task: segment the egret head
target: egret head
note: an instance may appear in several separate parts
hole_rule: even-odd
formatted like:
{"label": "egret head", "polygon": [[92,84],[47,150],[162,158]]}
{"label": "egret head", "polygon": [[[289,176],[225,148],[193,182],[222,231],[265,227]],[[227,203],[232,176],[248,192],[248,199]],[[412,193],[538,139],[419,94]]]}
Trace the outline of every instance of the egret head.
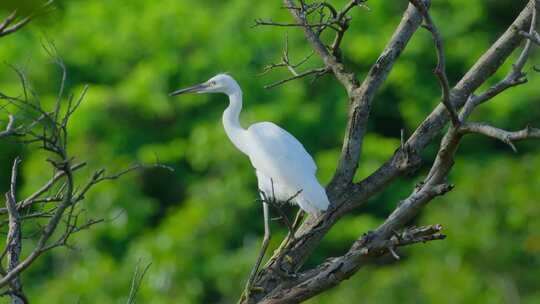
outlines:
{"label": "egret head", "polygon": [[230,76],[226,74],[218,74],[207,81],[203,83],[199,84],[186,88],[177,90],[168,95],[173,96],[188,93],[223,93],[228,95],[236,93],[241,92],[240,88],[237,82]]}

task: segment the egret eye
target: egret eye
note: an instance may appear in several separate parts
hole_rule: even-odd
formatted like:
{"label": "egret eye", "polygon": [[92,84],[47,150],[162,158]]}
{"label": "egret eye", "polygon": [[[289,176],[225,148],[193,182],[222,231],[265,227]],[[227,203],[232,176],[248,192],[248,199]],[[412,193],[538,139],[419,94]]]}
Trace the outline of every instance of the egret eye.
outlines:
{"label": "egret eye", "polygon": [[210,84],[211,86],[215,86],[216,84],[216,82],[215,81],[211,81]]}

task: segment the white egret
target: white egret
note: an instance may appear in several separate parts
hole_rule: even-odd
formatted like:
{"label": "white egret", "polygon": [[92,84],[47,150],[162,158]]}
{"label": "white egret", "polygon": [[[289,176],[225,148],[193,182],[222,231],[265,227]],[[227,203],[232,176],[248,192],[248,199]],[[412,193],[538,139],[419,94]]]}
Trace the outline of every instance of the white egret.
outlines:
{"label": "white egret", "polygon": [[218,74],[205,82],[191,87],[171,92],[171,96],[187,93],[223,93],[229,96],[229,105],[223,113],[223,125],[227,135],[236,148],[248,156],[255,171],[263,202],[263,206],[265,234],[261,252],[252,274],[256,273],[270,239],[268,197],[275,201],[296,203],[300,208],[312,216],[316,216],[328,208],[329,202],[325,190],[318,181],[316,177],[317,168],[313,159],[298,140],[285,130],[270,122],[261,122],[253,124],[246,129],[242,128],[239,118],[242,107],[242,90],[236,81],[230,76],[226,74]]}

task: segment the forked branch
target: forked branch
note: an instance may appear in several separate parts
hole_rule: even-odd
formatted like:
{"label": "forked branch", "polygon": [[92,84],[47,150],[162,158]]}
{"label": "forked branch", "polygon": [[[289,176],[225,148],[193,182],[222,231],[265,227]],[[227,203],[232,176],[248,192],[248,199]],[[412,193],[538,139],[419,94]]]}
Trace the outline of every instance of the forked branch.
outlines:
{"label": "forked branch", "polygon": [[438,79],[442,93],[441,101],[445,106],[450,116],[452,122],[455,126],[459,126],[460,122],[456,110],[450,101],[450,87],[446,72],[446,59],[444,49],[443,40],[425,5],[422,0],[409,0],[421,13],[425,22],[425,27],[432,35],[437,53],[437,65],[434,71]]}
{"label": "forked branch", "polygon": [[518,141],[528,139],[540,139],[540,129],[535,128],[528,126],[522,130],[516,131],[509,131],[498,128],[485,123],[472,122],[468,122],[460,127],[459,131],[463,133],[475,133],[484,135],[492,138],[497,139],[511,147],[513,151],[517,153],[517,149],[513,143],[514,141]]}
{"label": "forked branch", "polygon": [[[307,26],[302,27],[307,40],[317,54],[345,88],[350,102],[349,119],[341,157],[334,177],[327,190],[331,200],[331,208],[319,218],[308,218],[295,234],[296,239],[282,244],[257,277],[255,284],[259,290],[249,299],[244,299],[244,303],[298,303],[334,286],[377,258],[381,253],[399,257],[396,251],[399,231],[433,199],[454,189],[447,181],[447,176],[453,166],[458,148],[463,136],[472,132],[472,128],[479,129],[477,123],[465,122],[468,115],[477,105],[490,99],[509,88],[526,82],[522,70],[531,51],[528,42],[506,79],[477,96],[472,94],[493,75],[524,39],[520,31],[532,32],[536,13],[535,0],[530,0],[513,23],[470,69],[454,87],[450,89],[444,70],[444,51],[440,35],[427,11],[428,2],[412,1],[393,37],[362,83],[348,82],[355,77],[322,42],[313,27]],[[356,172],[367,121],[375,93],[385,79],[399,55],[423,19],[434,39],[438,57],[437,76],[441,85],[443,100],[416,130],[408,140],[403,139],[392,158],[364,180],[352,185],[352,178]],[[358,239],[346,254],[340,257],[328,259],[325,263],[289,278],[280,277],[279,273],[296,273],[330,228],[344,215],[364,204],[398,177],[417,168],[420,161],[420,152],[434,141],[449,121],[453,122],[441,142],[435,161],[423,182],[418,185],[406,199],[402,200],[384,222],[372,232]],[[533,128],[505,133],[482,125],[481,131],[514,140],[538,137],[538,130]],[[296,7],[291,0],[284,2],[298,24],[305,24],[305,10],[310,7],[302,1]],[[434,232],[426,240],[439,239],[438,232]],[[457,110],[465,106],[458,118]]]}
{"label": "forked branch", "polygon": [[[150,167],[169,168],[161,164],[151,165],[134,165],[117,173],[107,175],[105,169],[96,170],[86,183],[78,184],[79,178],[75,178],[76,173],[85,166],[86,162],[75,162],[75,158],[70,153],[68,138],[70,120],[86,96],[89,87],[85,86],[79,96],[65,93],[65,84],[67,80],[67,70],[53,43],[43,45],[55,63],[60,67],[62,75],[57,95],[52,110],[43,107],[39,100],[37,93],[27,94],[29,87],[23,71],[14,68],[21,82],[23,93],[20,97],[12,97],[0,93],[0,99],[8,103],[2,109],[6,111],[13,109],[26,114],[28,121],[21,121],[18,127],[14,127],[14,116],[10,115],[8,126],[3,134],[6,136],[17,135],[21,143],[36,143],[50,155],[46,160],[51,165],[52,177],[24,199],[16,200],[15,193],[18,159],[14,162],[10,191],[6,196],[6,208],[0,208],[0,215],[7,215],[8,230],[6,253],[1,256],[0,262],[7,256],[8,268],[0,270],[0,288],[8,289],[7,296],[23,298],[20,280],[20,274],[29,267],[44,253],[61,246],[71,248],[70,240],[77,233],[106,220],[101,218],[82,220],[85,209],[80,207],[88,192],[101,182],[115,180],[133,171]],[[23,223],[35,221],[40,220],[37,230],[32,233],[33,242],[29,242],[28,254],[21,256],[23,241],[20,228]],[[41,204],[39,209],[32,209],[37,204]],[[2,220],[1,225],[7,222]]]}
{"label": "forked branch", "polygon": [[17,21],[18,15],[16,10],[6,17],[0,24],[0,37],[6,36],[15,32],[19,30],[28,24],[32,20],[38,16],[48,12],[52,7],[54,0],[49,0],[39,7],[29,15]]}

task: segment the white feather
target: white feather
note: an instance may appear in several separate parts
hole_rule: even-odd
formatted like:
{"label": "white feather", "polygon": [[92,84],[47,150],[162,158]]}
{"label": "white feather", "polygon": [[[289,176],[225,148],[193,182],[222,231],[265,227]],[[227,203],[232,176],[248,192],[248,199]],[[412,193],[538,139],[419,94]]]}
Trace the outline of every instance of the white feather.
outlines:
{"label": "white feather", "polygon": [[223,114],[223,125],[228,137],[237,148],[248,156],[256,172],[259,188],[269,198],[275,197],[278,201],[286,201],[294,197],[292,202],[296,203],[304,210],[310,214],[314,215],[326,210],[330,204],[325,191],[316,178],[316,172],[317,168],[313,159],[298,140],[285,130],[270,122],[264,122],[253,124],[247,130],[241,127],[239,117],[242,107],[242,92],[239,85],[231,76],[224,74],[219,74],[206,82],[192,87],[173,92],[172,95],[192,92],[203,93],[226,93],[229,98],[229,105]]}
{"label": "white feather", "polygon": [[318,182],[316,176],[317,167],[313,159],[298,140],[285,130],[270,122],[261,122],[250,126],[247,130],[247,136],[250,143],[247,153],[253,166],[256,170],[260,190],[264,191],[267,196],[274,195],[279,201],[286,201],[295,196],[293,200],[308,213],[312,214],[326,210],[329,204],[328,199],[323,187]]}

